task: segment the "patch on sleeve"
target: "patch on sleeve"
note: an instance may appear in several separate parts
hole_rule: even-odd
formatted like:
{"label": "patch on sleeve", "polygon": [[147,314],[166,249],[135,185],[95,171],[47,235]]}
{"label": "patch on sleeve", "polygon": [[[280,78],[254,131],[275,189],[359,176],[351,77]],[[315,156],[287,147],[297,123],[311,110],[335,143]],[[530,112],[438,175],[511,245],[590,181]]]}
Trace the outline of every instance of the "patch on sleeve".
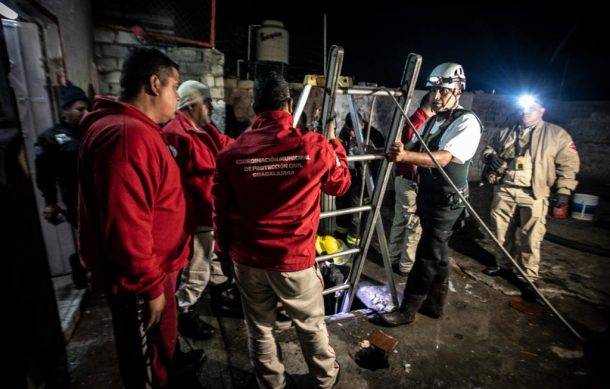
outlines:
{"label": "patch on sleeve", "polygon": [[577,153],[577,149],[574,141],[571,141],[571,142],[568,147],[568,150],[574,153]]}

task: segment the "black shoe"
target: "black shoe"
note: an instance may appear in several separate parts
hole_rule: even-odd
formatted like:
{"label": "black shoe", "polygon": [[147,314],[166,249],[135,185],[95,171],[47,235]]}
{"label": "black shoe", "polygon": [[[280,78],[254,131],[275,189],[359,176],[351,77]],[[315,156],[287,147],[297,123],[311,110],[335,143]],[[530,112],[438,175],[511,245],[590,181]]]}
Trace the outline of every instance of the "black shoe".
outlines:
{"label": "black shoe", "polygon": [[389,313],[380,314],[381,321],[388,326],[394,327],[406,324],[409,324],[415,320],[416,313],[421,307],[427,296],[425,295],[414,295],[409,293],[405,293],[403,300],[399,309]]}
{"label": "black shoe", "polygon": [[206,352],[202,349],[194,349],[187,352],[183,352],[180,348],[177,348],[174,356],[173,361],[177,377],[178,376],[184,375],[192,372],[193,373],[204,363],[207,358]]}
{"label": "black shoe", "polygon": [[193,339],[202,340],[211,338],[215,333],[215,329],[198,316],[200,315],[195,311],[187,311],[178,315],[178,327],[180,334]]}
{"label": "black shoe", "polygon": [[485,268],[482,272],[487,275],[493,277],[501,276],[510,273],[510,271],[499,266],[490,266]]}
{"label": "black shoe", "polygon": [[400,263],[393,263],[392,266],[393,272],[403,277],[408,277],[409,273],[409,271],[405,271],[400,265]]}

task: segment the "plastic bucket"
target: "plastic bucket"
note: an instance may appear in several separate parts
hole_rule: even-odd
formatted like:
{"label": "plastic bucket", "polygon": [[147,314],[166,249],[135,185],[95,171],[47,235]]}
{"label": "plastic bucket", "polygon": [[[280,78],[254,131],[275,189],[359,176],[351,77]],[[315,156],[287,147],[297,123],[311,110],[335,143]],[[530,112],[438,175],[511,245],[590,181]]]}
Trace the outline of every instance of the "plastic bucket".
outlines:
{"label": "plastic bucket", "polygon": [[599,201],[599,197],[594,195],[585,194],[579,193],[575,193],[573,197],[572,212],[572,218],[580,220],[585,220],[589,221],[593,220],[593,216]]}

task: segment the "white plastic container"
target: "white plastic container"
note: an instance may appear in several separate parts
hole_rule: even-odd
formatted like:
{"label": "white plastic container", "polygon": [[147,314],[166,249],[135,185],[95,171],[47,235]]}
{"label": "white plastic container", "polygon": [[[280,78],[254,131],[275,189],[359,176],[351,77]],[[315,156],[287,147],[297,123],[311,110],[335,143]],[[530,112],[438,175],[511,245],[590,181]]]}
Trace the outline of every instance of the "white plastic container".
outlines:
{"label": "white plastic container", "polygon": [[573,197],[572,204],[572,218],[574,219],[592,221],[596,209],[599,201],[599,197],[594,195],[585,194],[579,193],[575,193]]}

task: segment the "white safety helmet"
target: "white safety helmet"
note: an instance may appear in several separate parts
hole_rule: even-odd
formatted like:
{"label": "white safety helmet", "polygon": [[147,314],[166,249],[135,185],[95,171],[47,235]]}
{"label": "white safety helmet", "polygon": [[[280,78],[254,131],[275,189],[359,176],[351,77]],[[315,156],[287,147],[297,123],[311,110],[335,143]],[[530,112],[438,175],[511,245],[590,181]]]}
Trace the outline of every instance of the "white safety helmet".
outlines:
{"label": "white safety helmet", "polygon": [[182,109],[187,107],[199,101],[204,101],[207,99],[211,98],[210,90],[209,90],[208,86],[198,81],[192,80],[187,80],[180,85],[178,89],[178,94],[180,98],[177,107],[178,109]]}
{"label": "white safety helmet", "polygon": [[466,78],[462,66],[456,63],[443,63],[434,68],[431,73],[426,84],[426,87],[440,87],[453,89],[461,85],[461,91],[465,90],[465,84]]}

